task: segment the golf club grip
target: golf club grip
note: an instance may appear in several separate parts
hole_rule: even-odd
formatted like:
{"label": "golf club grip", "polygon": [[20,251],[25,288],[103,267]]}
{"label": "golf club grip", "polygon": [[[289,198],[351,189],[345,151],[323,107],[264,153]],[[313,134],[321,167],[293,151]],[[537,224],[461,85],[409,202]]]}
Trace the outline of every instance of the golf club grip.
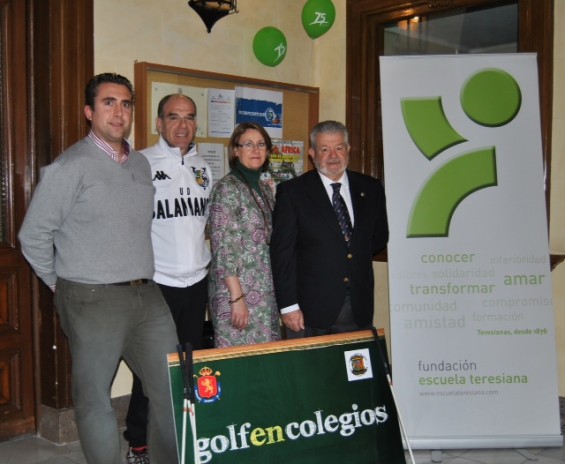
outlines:
{"label": "golf club grip", "polygon": [[185,347],[186,355],[186,384],[189,391],[189,397],[191,402],[194,403],[194,377],[193,354],[193,348],[190,343],[186,343]]}

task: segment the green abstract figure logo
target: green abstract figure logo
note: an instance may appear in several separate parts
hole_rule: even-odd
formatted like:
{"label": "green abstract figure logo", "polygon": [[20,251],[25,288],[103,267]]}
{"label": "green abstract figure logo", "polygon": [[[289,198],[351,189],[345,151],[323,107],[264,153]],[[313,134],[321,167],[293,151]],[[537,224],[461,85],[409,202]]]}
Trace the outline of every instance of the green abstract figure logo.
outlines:
{"label": "green abstract figure logo", "polygon": [[[497,185],[496,156],[495,147],[486,147],[464,153],[440,166],[425,183],[413,204],[407,228],[407,237],[445,237],[449,235],[449,225],[457,207],[467,196],[479,190]],[[486,127],[500,127],[512,121],[518,113],[521,105],[521,93],[518,84],[510,74],[499,69],[484,69],[471,76],[463,86],[460,96],[461,107],[465,113],[473,122]],[[404,123],[413,141],[422,154],[430,161],[449,148],[467,141],[452,127],[444,112],[441,97],[402,99],[401,105]]]}

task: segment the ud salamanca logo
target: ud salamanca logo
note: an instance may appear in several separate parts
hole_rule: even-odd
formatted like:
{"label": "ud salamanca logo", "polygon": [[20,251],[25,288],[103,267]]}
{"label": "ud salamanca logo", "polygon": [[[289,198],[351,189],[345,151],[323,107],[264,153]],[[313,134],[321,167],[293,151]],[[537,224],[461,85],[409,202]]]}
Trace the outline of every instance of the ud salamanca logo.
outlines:
{"label": "ud salamanca logo", "polygon": [[367,365],[367,359],[362,354],[358,353],[351,356],[349,361],[350,363],[350,368],[352,373],[357,376],[361,376],[365,374],[368,370]]}
{"label": "ud salamanca logo", "polygon": [[204,366],[199,372],[200,376],[194,375],[197,385],[195,396],[200,403],[212,403],[220,399],[221,393],[221,384],[216,378],[222,374],[218,371],[214,372],[210,367]]}
{"label": "ud salamanca logo", "polygon": [[209,178],[205,168],[198,168],[192,167],[193,174],[197,184],[205,190],[209,185]]}

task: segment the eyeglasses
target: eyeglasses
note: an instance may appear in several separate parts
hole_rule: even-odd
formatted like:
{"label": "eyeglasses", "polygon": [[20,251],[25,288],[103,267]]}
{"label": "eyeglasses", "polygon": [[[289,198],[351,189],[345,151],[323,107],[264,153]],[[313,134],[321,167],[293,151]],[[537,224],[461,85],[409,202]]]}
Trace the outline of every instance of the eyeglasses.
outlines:
{"label": "eyeglasses", "polygon": [[243,144],[236,144],[236,146],[240,148],[244,148],[248,150],[253,150],[256,148],[260,150],[264,150],[268,147],[266,142],[257,142],[259,143],[255,144],[252,142],[248,141]]}
{"label": "eyeglasses", "polygon": [[168,121],[172,123],[177,123],[183,120],[187,123],[192,123],[196,121],[196,116],[194,115],[188,115],[183,117],[177,114],[169,114],[164,117]]}

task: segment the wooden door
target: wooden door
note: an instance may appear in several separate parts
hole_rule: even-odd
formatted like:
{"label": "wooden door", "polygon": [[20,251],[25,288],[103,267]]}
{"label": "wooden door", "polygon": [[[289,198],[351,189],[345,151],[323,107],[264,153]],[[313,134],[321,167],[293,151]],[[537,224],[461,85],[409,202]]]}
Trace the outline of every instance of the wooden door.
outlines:
{"label": "wooden door", "polygon": [[19,251],[17,232],[22,221],[26,202],[26,185],[30,154],[29,137],[30,102],[27,84],[28,51],[26,32],[27,0],[0,0],[0,148],[1,152],[0,167],[0,440],[35,431],[35,384],[33,366],[33,345],[31,287],[30,271]]}
{"label": "wooden door", "polygon": [[[415,18],[439,16],[500,8],[510,5],[516,5],[518,12],[518,52],[537,52],[540,88],[542,137],[547,199],[549,205],[551,146],[551,131],[552,101],[554,0],[347,0],[347,45],[346,120],[349,131],[351,146],[351,168],[382,179],[386,182],[384,175],[380,106],[379,67],[379,57],[385,55],[385,28],[390,24],[408,21]],[[496,23],[484,22],[485,30],[496,27]],[[415,49],[413,54],[421,54]]]}

